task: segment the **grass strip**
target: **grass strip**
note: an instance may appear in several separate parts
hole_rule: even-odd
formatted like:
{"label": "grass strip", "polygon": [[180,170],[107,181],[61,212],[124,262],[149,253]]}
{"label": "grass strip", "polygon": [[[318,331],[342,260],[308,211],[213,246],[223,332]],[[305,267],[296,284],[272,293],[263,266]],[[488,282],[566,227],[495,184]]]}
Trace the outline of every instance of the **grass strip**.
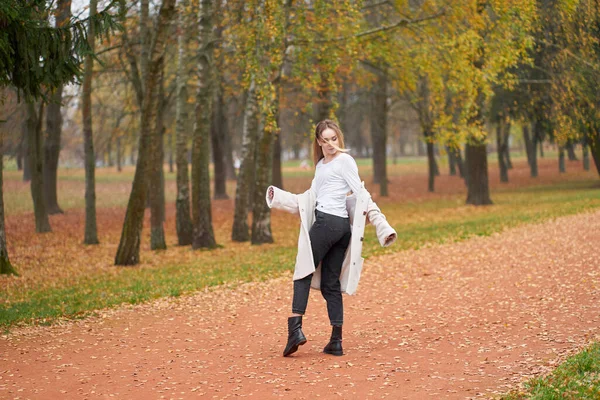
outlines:
{"label": "grass strip", "polygon": [[569,358],[562,364],[551,374],[545,377],[537,378],[531,380],[524,384],[524,389],[513,391],[501,397],[502,400],[521,400],[525,399],[540,400],[591,399],[600,399],[600,343],[595,343],[581,352]]}
{"label": "grass strip", "polygon": [[19,323],[34,323],[43,325],[50,324],[61,318],[80,318],[95,310],[111,307],[126,303],[136,304],[163,297],[170,296],[176,297],[181,295],[217,285],[256,281],[262,281],[273,278],[292,268],[295,250],[288,247],[273,247],[267,252],[268,258],[264,254],[258,252],[252,255],[240,254],[233,258],[229,255],[208,261],[200,259],[189,265],[166,265],[158,267],[136,268],[118,268],[117,274],[96,275],[87,277],[68,287],[59,286],[41,290],[31,290],[26,293],[27,300],[9,303],[5,308],[0,310],[0,324],[5,330]]}

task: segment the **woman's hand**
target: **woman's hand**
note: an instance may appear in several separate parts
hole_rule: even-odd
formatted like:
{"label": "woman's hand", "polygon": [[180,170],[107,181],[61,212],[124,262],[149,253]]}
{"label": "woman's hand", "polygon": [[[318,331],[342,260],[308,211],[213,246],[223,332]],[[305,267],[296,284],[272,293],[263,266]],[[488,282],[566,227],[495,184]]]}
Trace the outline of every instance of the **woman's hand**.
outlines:
{"label": "woman's hand", "polygon": [[274,196],[274,190],[272,186],[271,185],[268,189],[268,195],[269,201],[272,201]]}
{"label": "woman's hand", "polygon": [[385,239],[385,243],[384,246],[387,246],[391,244],[396,238],[396,233],[394,233],[390,235]]}

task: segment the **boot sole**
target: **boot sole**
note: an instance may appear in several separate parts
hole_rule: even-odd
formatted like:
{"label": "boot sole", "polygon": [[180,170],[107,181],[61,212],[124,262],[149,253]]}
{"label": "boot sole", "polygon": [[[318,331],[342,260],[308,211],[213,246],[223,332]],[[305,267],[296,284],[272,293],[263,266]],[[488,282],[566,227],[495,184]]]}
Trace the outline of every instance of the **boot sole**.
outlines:
{"label": "boot sole", "polygon": [[299,346],[304,345],[308,341],[305,339],[296,344],[297,345],[292,346],[288,352],[283,354],[284,357],[286,357],[294,353],[298,350]]}
{"label": "boot sole", "polygon": [[324,349],[323,353],[336,356],[343,356],[343,351],[339,352],[333,352],[325,351]]}

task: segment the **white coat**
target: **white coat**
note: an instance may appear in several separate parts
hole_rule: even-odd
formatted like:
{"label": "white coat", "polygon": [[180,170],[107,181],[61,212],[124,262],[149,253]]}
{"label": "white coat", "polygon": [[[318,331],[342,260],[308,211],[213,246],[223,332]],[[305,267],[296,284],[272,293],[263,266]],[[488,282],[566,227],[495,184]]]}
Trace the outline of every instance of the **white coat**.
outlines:
{"label": "white coat", "polygon": [[[365,225],[367,217],[369,221],[376,228],[376,234],[381,245],[386,247],[392,244],[396,239],[395,230],[390,226],[385,217],[377,206],[371,199],[371,195],[364,187],[364,182],[361,192],[347,196],[346,205],[350,219],[352,236],[344,260],[340,276],[341,292],[353,295],[356,291],[361,274],[364,259],[361,256]],[[314,214],[316,199],[315,193],[310,189],[301,194],[293,194],[272,186],[274,193],[273,198],[269,199],[269,187],[267,191],[266,200],[269,207],[283,210],[291,213],[300,215],[301,224],[298,242],[298,250],[293,278],[297,280],[314,273],[311,283],[311,288],[320,289],[321,273],[321,265],[315,269],[309,232],[314,222]],[[394,233],[394,238],[387,244],[386,239]]]}

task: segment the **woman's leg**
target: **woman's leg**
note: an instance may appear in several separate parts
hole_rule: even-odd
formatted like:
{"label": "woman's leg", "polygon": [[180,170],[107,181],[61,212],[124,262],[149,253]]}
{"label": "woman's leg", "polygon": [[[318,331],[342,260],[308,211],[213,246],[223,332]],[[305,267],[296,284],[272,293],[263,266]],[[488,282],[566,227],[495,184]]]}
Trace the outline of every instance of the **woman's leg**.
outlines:
{"label": "woman's leg", "polygon": [[322,271],[321,292],[327,303],[328,314],[332,328],[330,340],[323,350],[324,353],[339,356],[344,355],[342,344],[343,307],[341,288],[339,279],[345,255],[350,239],[350,233],[348,228],[348,232],[332,247],[323,260],[322,265]]}
{"label": "woman's leg", "polygon": [[346,250],[349,244],[351,235],[349,231],[338,241],[334,244],[322,260],[321,285],[321,292],[327,303],[327,308],[331,326],[339,326],[343,325],[343,304],[340,281],[339,280]]}
{"label": "woman's leg", "polygon": [[[313,275],[308,276],[294,281],[294,291],[292,303],[292,316],[288,318],[288,338],[286,346],[283,353],[284,358],[296,352],[300,346],[306,343],[306,338],[302,331],[302,317],[306,310],[310,289],[311,280]],[[311,228],[309,233],[311,240],[315,266],[318,266],[332,244],[331,233],[328,234],[329,229],[325,224],[322,216],[317,216],[316,221]]]}
{"label": "woman's leg", "polygon": [[[340,235],[332,234],[331,229],[327,224],[328,216],[322,213],[318,213],[315,222],[309,232],[315,268],[319,265],[334,243],[339,240]],[[308,276],[294,281],[294,290],[292,304],[292,316],[304,315],[306,310],[309,296],[311,283],[313,274]]]}
{"label": "woman's leg", "polygon": [[292,305],[292,316],[300,316],[305,314],[307,306],[309,295],[311,282],[313,274],[307,275],[307,277],[294,281],[294,285]]}

